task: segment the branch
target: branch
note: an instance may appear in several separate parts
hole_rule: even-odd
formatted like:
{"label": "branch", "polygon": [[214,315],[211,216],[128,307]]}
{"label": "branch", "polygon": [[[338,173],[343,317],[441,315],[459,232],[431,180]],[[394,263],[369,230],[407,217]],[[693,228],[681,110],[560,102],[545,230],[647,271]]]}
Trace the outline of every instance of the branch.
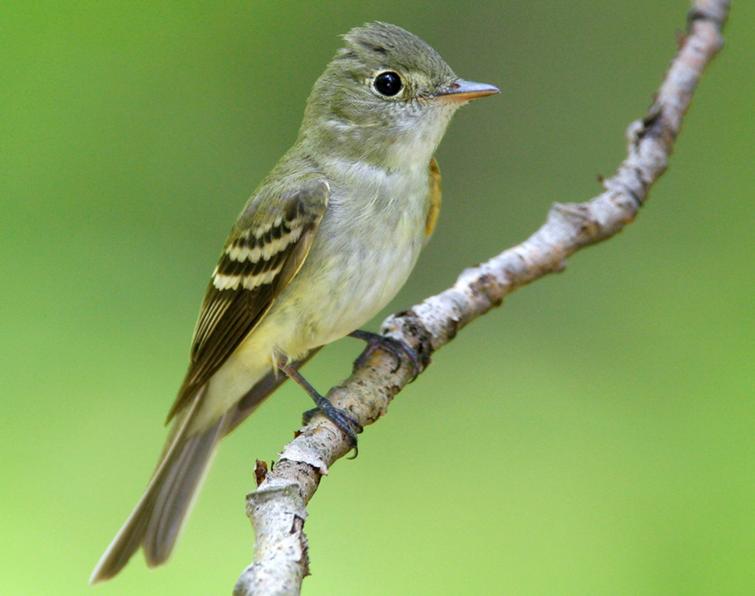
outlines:
{"label": "branch", "polygon": [[[628,155],[613,176],[603,181],[605,192],[583,203],[553,204],[545,224],[525,241],[476,267],[465,270],[451,288],[387,319],[382,332],[415,348],[425,369],[432,353],[451,341],[464,326],[498,305],[513,291],[548,274],[564,270],[567,258],[580,249],[612,237],[634,220],[651,187],[664,172],[685,113],[704,69],[722,46],[722,29],[729,10],[730,0],[696,0],[688,16],[688,31],[646,116],[628,126]],[[247,512],[256,533],[255,561],[241,573],[234,590],[235,596],[299,594],[303,578],[309,573],[307,543],[303,528],[307,515],[306,506],[331,465],[351,450],[346,436],[328,420],[319,415],[299,431],[295,439],[284,447],[277,462],[269,472],[261,461],[257,465],[258,489],[247,496]],[[327,397],[338,407],[346,410],[364,427],[384,416],[393,397],[413,378],[410,364],[406,362],[396,371],[393,357],[378,349],[340,385],[332,388]]]}

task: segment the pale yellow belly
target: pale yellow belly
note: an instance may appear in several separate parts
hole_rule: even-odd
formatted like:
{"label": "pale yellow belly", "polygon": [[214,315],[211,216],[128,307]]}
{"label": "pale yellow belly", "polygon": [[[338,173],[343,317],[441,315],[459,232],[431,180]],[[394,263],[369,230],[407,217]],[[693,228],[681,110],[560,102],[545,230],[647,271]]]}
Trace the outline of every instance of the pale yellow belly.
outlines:
{"label": "pale yellow belly", "polygon": [[402,194],[402,201],[383,214],[378,210],[385,206],[374,201],[376,212],[367,214],[357,210],[350,214],[347,209],[359,207],[347,204],[341,212],[335,210],[324,218],[307,259],[297,275],[279,296],[261,323],[235,351],[210,380],[201,418],[208,420],[220,415],[243,396],[253,384],[270,372],[278,353],[296,360],[312,349],[339,339],[362,326],[387,305],[405,283],[418,258],[424,239],[424,225],[427,212],[426,185],[417,184],[413,191]]}

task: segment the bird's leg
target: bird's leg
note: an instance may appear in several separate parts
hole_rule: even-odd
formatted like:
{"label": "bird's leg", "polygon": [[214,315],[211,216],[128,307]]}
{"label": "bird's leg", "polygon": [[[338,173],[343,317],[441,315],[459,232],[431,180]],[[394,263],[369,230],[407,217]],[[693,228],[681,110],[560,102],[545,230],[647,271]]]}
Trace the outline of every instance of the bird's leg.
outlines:
{"label": "bird's leg", "polygon": [[354,450],[354,458],[358,456],[357,434],[362,432],[362,426],[344,410],[336,407],[327,399],[320,394],[301,374],[294,365],[286,361],[278,364],[278,368],[289,378],[303,388],[314,401],[316,408],[304,412],[303,417],[304,424],[308,423],[316,413],[321,413],[334,423],[349,439]]}
{"label": "bird's leg", "polygon": [[360,367],[376,350],[381,349],[390,354],[395,360],[395,365],[392,372],[396,372],[400,367],[404,357],[410,362],[413,370],[412,381],[416,378],[421,370],[421,365],[417,352],[404,342],[396,339],[372,332],[361,330],[354,330],[349,336],[366,342],[367,346],[354,363],[355,368]]}

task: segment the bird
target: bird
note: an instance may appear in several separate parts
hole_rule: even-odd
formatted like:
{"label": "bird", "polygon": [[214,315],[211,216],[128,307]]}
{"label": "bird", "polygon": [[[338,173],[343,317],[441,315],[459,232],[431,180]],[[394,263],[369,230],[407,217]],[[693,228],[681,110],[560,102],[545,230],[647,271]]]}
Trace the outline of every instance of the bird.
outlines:
{"label": "bird", "polygon": [[411,349],[359,328],[386,306],[404,284],[435,227],[441,203],[440,172],[434,154],[455,111],[471,100],[499,93],[497,86],[460,79],[432,46],[401,27],[383,22],[370,22],[343,35],[343,44],[312,87],[296,141],[252,194],[232,227],[210,279],[193,335],[188,369],[166,422],[171,424],[165,447],[143,495],[95,567],[90,580],[92,584],[116,576],[140,547],[150,568],[167,561],[215,449],[222,438],[239,425],[287,377],[302,386],[313,399],[317,410],[335,423],[356,446],[357,421],[322,397],[302,376],[298,368],[321,347],[351,334],[390,351],[403,350],[411,357]]}

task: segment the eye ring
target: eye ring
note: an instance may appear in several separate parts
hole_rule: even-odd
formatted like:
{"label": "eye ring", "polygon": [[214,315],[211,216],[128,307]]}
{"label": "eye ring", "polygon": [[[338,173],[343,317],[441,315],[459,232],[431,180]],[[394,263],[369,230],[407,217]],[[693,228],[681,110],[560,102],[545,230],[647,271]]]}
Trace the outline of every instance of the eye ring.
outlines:
{"label": "eye ring", "polygon": [[372,81],[372,86],[376,93],[385,97],[394,97],[400,93],[403,90],[404,86],[402,79],[399,74],[394,71],[384,71],[377,74]]}

